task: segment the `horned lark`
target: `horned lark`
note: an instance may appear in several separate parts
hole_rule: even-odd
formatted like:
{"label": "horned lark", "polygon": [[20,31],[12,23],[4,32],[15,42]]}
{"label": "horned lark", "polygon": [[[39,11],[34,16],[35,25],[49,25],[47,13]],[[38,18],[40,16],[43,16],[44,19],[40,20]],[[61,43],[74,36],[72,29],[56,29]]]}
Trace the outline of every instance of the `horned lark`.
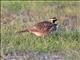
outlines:
{"label": "horned lark", "polygon": [[50,18],[49,21],[43,21],[36,24],[31,27],[24,30],[18,32],[18,33],[25,32],[29,32],[35,34],[37,36],[44,36],[49,34],[53,31],[56,31],[57,29],[57,24],[55,22],[57,21],[56,17],[52,17],[54,18]]}

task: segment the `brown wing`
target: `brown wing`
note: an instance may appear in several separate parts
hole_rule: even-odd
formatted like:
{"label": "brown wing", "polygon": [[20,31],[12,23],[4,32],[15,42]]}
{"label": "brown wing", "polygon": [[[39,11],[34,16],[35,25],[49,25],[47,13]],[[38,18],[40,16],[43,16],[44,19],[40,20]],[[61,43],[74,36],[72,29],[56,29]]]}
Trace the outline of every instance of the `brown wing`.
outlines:
{"label": "brown wing", "polygon": [[43,32],[48,32],[50,28],[51,28],[53,24],[51,22],[45,21],[44,22],[40,22],[36,24],[33,26],[31,26],[33,27],[29,29],[30,31]]}

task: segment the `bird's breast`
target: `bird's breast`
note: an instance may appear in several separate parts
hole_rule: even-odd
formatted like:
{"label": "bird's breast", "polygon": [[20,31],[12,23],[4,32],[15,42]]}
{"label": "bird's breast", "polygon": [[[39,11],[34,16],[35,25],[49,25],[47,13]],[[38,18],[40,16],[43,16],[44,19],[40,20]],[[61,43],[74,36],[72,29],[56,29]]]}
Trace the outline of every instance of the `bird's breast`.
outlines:
{"label": "bird's breast", "polygon": [[31,32],[37,36],[43,36],[47,34],[47,33],[35,32]]}

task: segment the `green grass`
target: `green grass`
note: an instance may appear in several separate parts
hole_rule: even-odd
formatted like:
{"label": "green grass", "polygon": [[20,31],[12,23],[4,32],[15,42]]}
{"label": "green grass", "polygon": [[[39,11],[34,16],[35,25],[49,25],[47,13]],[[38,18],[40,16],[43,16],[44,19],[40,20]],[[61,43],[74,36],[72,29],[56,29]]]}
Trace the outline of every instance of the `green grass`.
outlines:
{"label": "green grass", "polygon": [[79,46],[80,42],[79,39],[80,39],[79,35],[80,37],[80,32],[78,31],[71,31],[65,32],[67,31],[61,32],[56,32],[52,34],[54,35],[51,35],[43,37],[36,37],[35,35],[28,33],[19,34],[19,35],[13,32],[10,31],[14,29],[12,29],[9,31],[8,32],[9,28],[8,30],[6,28],[7,31],[5,33],[1,34],[1,39],[2,47],[4,52],[17,51],[17,50],[24,51],[30,50],[35,51],[40,51],[49,52],[47,51],[55,52],[56,51],[57,52],[62,51],[75,50],[79,50],[80,48],[80,44]]}
{"label": "green grass", "polygon": [[[77,54],[77,56],[80,56],[80,28],[79,29],[80,25],[80,17],[76,17],[79,19],[76,19],[77,23],[76,22],[72,22],[75,20],[71,20],[72,16],[80,16],[79,12],[80,8],[79,5],[80,7],[79,3],[80,4],[79,2],[65,2],[67,3],[63,2],[9,2],[11,3],[7,2],[1,2],[1,52],[4,52],[4,54],[9,52],[18,51],[32,51],[49,52],[65,52]],[[60,31],[56,32],[55,32],[51,35],[43,37],[38,37],[32,34],[27,32],[28,33],[16,34],[15,32],[29,27],[38,22],[42,20],[46,20],[50,17],[51,17],[55,16],[61,18],[59,17],[64,17],[64,15],[70,16],[68,17],[69,19],[69,23],[67,24],[67,28],[68,30],[62,28]],[[63,23],[65,19],[63,19],[58,21],[61,23],[59,24],[65,27],[63,24]],[[72,27],[75,27],[75,30],[71,30]],[[25,14],[26,12],[26,16]],[[75,26],[76,24],[76,28]]]}
{"label": "green grass", "polygon": [[[79,49],[80,51],[80,36],[79,38],[80,34],[80,31],[63,31],[55,32],[51,35],[43,37],[37,37],[34,35],[30,33],[27,33],[17,34],[13,31],[18,30],[16,27],[16,26],[8,26],[7,28],[5,27],[6,28],[2,27],[1,30],[1,36],[2,50],[3,48],[2,52],[6,53],[14,51],[38,51],[42,52],[40,51],[45,52],[62,52],[66,51],[64,52],[71,51],[75,51],[80,52]],[[16,29],[13,28],[15,27]]]}

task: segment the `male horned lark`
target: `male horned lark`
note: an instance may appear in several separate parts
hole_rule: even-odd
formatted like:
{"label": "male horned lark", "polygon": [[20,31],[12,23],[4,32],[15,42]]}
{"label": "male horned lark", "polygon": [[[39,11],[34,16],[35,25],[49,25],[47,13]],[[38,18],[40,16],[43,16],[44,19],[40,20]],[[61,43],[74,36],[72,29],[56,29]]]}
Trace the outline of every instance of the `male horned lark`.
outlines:
{"label": "male horned lark", "polygon": [[44,36],[51,33],[51,32],[56,30],[57,28],[57,24],[55,22],[57,21],[56,17],[51,18],[49,20],[51,21],[46,21],[40,22],[27,29],[20,31],[17,33],[25,32],[29,32],[35,34],[37,36]]}

